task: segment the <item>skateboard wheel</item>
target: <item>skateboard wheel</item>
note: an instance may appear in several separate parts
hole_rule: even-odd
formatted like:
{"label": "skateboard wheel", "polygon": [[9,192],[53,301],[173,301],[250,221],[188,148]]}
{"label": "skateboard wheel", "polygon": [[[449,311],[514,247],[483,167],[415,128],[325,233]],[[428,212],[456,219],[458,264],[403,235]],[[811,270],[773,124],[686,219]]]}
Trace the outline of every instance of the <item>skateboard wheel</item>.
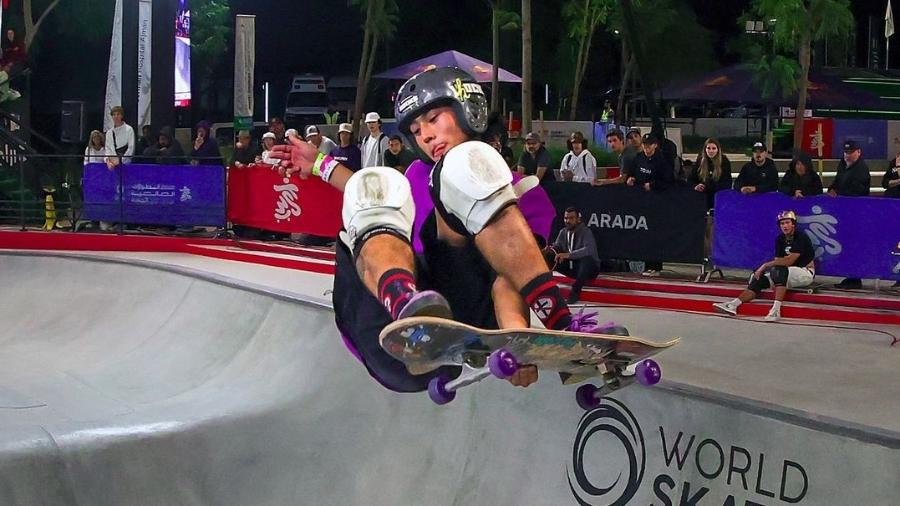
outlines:
{"label": "skateboard wheel", "polygon": [[576,401],[581,408],[587,411],[595,409],[599,406],[601,402],[598,394],[599,388],[592,384],[586,384],[579,387],[576,391]]}
{"label": "skateboard wheel", "polygon": [[488,366],[491,373],[496,377],[501,379],[505,379],[515,374],[519,367],[518,361],[513,354],[505,349],[502,348],[491,353],[488,359]]}
{"label": "skateboard wheel", "polygon": [[647,359],[640,363],[635,370],[637,381],[643,385],[647,386],[654,385],[660,381],[661,377],[661,369],[658,363],[651,359]]}
{"label": "skateboard wheel", "polygon": [[443,405],[452,401],[456,397],[456,392],[446,390],[446,385],[449,380],[446,376],[441,375],[431,379],[428,384],[428,393],[431,400],[438,405]]}

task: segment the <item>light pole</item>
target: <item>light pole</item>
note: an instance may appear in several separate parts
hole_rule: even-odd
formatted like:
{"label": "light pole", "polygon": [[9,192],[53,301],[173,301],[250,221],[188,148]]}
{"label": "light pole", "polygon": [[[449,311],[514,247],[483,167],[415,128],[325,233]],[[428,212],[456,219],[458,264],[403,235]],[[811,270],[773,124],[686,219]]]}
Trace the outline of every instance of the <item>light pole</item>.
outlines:
{"label": "light pole", "polygon": [[[771,71],[771,66],[774,59],[774,39],[773,34],[777,19],[772,18],[766,21],[758,20],[748,20],[745,24],[745,33],[753,35],[766,36],[766,56],[769,67],[769,71]],[[765,101],[764,105],[766,112],[766,146],[768,151],[772,153],[773,145],[770,104],[769,97],[763,97]]]}

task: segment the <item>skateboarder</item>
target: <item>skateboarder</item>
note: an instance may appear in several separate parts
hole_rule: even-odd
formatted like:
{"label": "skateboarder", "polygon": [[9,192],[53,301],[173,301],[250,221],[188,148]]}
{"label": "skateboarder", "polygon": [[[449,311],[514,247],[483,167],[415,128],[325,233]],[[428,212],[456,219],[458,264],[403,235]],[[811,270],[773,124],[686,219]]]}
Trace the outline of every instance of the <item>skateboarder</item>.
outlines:
{"label": "skateboarder", "polygon": [[761,265],[752,275],[748,287],[739,296],[731,301],[712,304],[717,311],[736,316],[740,304],[757,298],[762,290],[774,285],[775,301],[771,309],[765,318],[765,321],[776,321],[781,318],[780,309],[788,288],[796,288],[808,286],[813,282],[815,271],[813,246],[807,234],[798,230],[796,214],[792,211],[783,211],[777,215],[777,222],[782,233],[776,239],[774,259]]}
{"label": "skateboarder", "polygon": [[[417,260],[410,245],[415,211],[407,178],[390,167],[370,167],[354,173],[305,142],[295,141],[275,152],[286,171],[318,176],[345,193],[342,214],[344,227],[337,247],[334,304],[337,324],[350,348],[383,385],[397,391],[423,391],[433,374],[410,376],[403,365],[379,348],[378,332],[391,321],[409,316],[430,315],[454,318],[477,327],[529,327],[529,306],[548,328],[588,332],[598,330],[588,315],[572,316],[556,282],[546,267],[531,230],[516,204],[518,198],[511,184],[511,173],[500,155],[486,143],[477,141],[487,128],[487,101],[481,86],[470,76],[457,68],[436,68],[415,75],[401,87],[394,107],[399,132],[405,136],[421,159],[436,163],[431,174],[431,195],[435,208],[420,232],[425,254]],[[537,369],[524,366],[510,382],[524,387],[537,380]]]}

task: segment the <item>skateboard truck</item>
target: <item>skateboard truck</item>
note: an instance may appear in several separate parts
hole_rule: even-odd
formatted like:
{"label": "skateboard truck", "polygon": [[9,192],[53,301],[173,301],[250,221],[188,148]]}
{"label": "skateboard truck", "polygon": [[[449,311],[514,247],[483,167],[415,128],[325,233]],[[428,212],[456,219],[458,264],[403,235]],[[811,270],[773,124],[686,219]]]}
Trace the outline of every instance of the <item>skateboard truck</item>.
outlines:
{"label": "skateboard truck", "polygon": [[437,404],[442,405],[450,402],[455,398],[457,389],[479,382],[489,376],[505,379],[511,377],[519,368],[518,362],[512,353],[502,348],[493,352],[488,356],[487,364],[479,367],[472,366],[470,359],[460,360],[463,364],[463,370],[458,378],[451,380],[442,375],[431,379],[428,384],[428,393],[431,400]]}
{"label": "skateboard truck", "polygon": [[599,387],[590,383],[580,386],[576,391],[576,401],[581,408],[587,411],[595,409],[599,406],[603,396],[627,385],[634,381],[646,386],[654,385],[661,380],[661,369],[657,362],[651,359],[647,359],[638,363],[634,369],[634,376],[627,376],[622,374],[625,368],[615,367],[613,371],[603,371],[604,385]]}

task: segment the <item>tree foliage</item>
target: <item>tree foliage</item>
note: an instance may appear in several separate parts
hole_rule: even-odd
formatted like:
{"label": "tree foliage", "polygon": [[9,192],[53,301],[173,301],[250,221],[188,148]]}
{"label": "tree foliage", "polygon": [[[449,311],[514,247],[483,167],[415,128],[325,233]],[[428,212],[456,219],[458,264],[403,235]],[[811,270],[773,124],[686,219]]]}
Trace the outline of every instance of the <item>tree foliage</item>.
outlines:
{"label": "tree foliage", "polygon": [[192,68],[196,76],[202,81],[208,80],[217,68],[224,64],[229,44],[233,39],[233,21],[227,0],[193,0],[191,7],[191,50]]}
{"label": "tree foliage", "polygon": [[389,40],[394,37],[399,16],[399,8],[395,0],[351,0],[351,4],[359,7],[363,13],[363,28],[364,32],[357,85],[353,121],[353,135],[356,136],[359,125],[358,119],[362,117],[364,107],[378,46],[381,41]]}
{"label": "tree foliage", "polygon": [[573,40],[576,49],[569,120],[574,120],[576,115],[578,105],[580,88],[588,65],[593,38],[598,26],[606,21],[614,7],[615,0],[571,0],[563,5],[562,14],[568,26],[567,30],[569,38]]}

